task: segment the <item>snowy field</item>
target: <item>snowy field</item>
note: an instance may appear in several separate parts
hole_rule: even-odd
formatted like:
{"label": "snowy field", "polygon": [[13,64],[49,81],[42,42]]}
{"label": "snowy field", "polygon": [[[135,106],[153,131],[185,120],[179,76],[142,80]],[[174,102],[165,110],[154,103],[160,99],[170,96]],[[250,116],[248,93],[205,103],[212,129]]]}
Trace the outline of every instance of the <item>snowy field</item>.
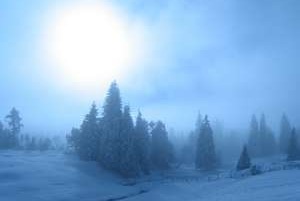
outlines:
{"label": "snowy field", "polygon": [[96,163],[79,161],[76,157],[55,152],[44,152],[0,151],[0,201],[75,201],[79,200],[86,201],[109,201],[120,200],[137,201],[142,200],[151,201],[149,200],[175,201],[179,200],[190,201],[253,201],[251,200],[260,201],[300,201],[300,170],[289,170],[275,171],[256,176],[251,176],[239,179],[226,178],[222,178],[214,180],[209,180],[210,176],[199,173],[191,169],[181,170],[171,173],[166,173],[164,179],[157,175],[150,178],[146,178],[141,182],[135,185],[124,185],[129,183],[121,178],[101,169]]}

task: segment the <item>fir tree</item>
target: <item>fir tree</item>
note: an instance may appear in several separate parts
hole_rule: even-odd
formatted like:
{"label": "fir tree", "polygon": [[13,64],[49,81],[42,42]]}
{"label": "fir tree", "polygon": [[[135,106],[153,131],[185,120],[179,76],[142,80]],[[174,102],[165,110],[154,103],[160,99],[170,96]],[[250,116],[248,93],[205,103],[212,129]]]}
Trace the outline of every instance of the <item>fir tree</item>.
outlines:
{"label": "fir tree", "polygon": [[79,155],[82,159],[87,160],[95,160],[97,159],[98,149],[100,137],[100,133],[98,127],[98,118],[97,120],[98,112],[95,103],[93,103],[90,110],[89,114],[86,115],[80,129],[80,134],[79,138],[80,142],[78,152],[79,150]]}
{"label": "fir tree", "polygon": [[240,156],[236,169],[238,170],[242,170],[250,168],[251,164],[250,157],[249,157],[246,145],[243,148],[243,150]]}
{"label": "fir tree", "polygon": [[120,93],[119,89],[116,83],[117,82],[113,82],[110,87],[103,107],[103,116],[101,120],[102,123],[103,135],[100,146],[100,161],[105,167],[109,169],[119,171],[120,154],[119,156],[120,146],[121,123],[122,119],[122,107]]}
{"label": "fir tree", "polygon": [[259,131],[260,141],[260,155],[263,156],[268,156],[274,154],[276,150],[276,143],[274,135],[270,128],[267,126],[266,119],[264,114],[262,114],[260,121],[260,127]]}
{"label": "fir tree", "polygon": [[80,146],[80,136],[81,134],[80,129],[74,128],[73,128],[72,127],[71,134],[66,136],[67,138],[68,146],[72,149],[78,154],[79,154]]}
{"label": "fir tree", "polygon": [[250,127],[250,131],[248,141],[249,150],[252,156],[258,156],[260,153],[261,144],[260,143],[259,131],[259,127],[257,119],[255,115],[253,115],[251,120]]}
{"label": "fir tree", "polygon": [[287,160],[289,161],[300,160],[300,157],[298,141],[295,128],[293,128],[291,133],[288,147],[288,153]]}
{"label": "fir tree", "polygon": [[288,149],[289,139],[290,141],[291,130],[291,126],[287,117],[284,113],[281,119],[280,129],[279,144],[280,149],[281,153],[287,153]]}
{"label": "fir tree", "polygon": [[168,134],[166,130],[165,125],[160,121],[158,121],[154,126],[151,132],[152,139],[151,146],[151,155],[152,165],[156,168],[162,170],[168,169],[170,166],[170,143],[168,140]]}
{"label": "fir tree", "polygon": [[200,168],[207,170],[210,170],[215,168],[217,162],[213,137],[213,132],[210,126],[207,115],[206,115],[201,126],[200,133],[198,134],[198,138],[196,155],[196,159],[195,164],[197,169]]}
{"label": "fir tree", "polygon": [[130,114],[130,110],[129,106],[125,106],[121,123],[121,131],[119,139],[119,142],[120,146],[118,150],[118,158],[120,158],[120,166],[118,171],[123,175],[127,177],[132,177],[137,176],[139,172],[139,168],[136,154],[134,148],[134,127],[132,118]]}
{"label": "fir tree", "polygon": [[198,136],[200,132],[202,123],[202,116],[199,111],[196,121],[195,126],[195,130],[191,131],[188,136],[187,141],[183,147],[181,151],[181,161],[188,164],[192,164],[195,163],[195,158],[197,141],[199,136]]}
{"label": "fir tree", "polygon": [[20,133],[21,129],[23,126],[22,122],[21,124],[22,118],[20,116],[19,111],[14,108],[12,108],[12,109],[8,115],[7,114],[6,118],[8,121],[8,123],[12,137],[11,135],[11,145],[14,147],[18,145],[18,134]]}
{"label": "fir tree", "polygon": [[134,134],[134,144],[135,152],[137,156],[137,160],[141,170],[144,174],[149,174],[150,172],[150,141],[149,136],[148,125],[147,121],[142,118],[142,115],[139,111],[136,121],[135,129]]}

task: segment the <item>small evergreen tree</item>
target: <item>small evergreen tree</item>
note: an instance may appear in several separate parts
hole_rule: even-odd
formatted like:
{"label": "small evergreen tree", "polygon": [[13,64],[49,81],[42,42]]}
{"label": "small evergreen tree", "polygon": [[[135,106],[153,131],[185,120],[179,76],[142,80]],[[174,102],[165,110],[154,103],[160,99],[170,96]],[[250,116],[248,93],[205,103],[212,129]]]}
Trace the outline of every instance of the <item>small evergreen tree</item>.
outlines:
{"label": "small evergreen tree", "polygon": [[240,156],[236,169],[238,170],[242,170],[250,168],[251,164],[250,157],[249,157],[246,145],[243,148],[243,150]]}
{"label": "small evergreen tree", "polygon": [[288,153],[287,160],[289,161],[300,160],[300,156],[299,149],[298,141],[295,128],[293,128],[290,136],[289,144],[288,149]]}
{"label": "small evergreen tree", "polygon": [[213,132],[210,126],[210,124],[207,115],[206,115],[201,126],[200,132],[198,135],[197,147],[196,158],[195,164],[197,169],[201,168],[207,170],[211,170],[215,168],[217,163],[217,161],[213,137]]}

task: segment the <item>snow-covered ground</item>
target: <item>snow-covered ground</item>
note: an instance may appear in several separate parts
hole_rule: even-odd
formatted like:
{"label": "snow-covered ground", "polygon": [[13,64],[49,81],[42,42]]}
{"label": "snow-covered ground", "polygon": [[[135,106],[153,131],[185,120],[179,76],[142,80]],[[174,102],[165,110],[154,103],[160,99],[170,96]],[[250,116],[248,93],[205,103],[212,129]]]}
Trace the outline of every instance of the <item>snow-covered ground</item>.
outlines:
{"label": "snow-covered ground", "polygon": [[0,151],[0,201],[75,201],[79,200],[86,201],[112,201],[116,200],[141,201],[146,200],[167,201],[197,201],[219,201],[272,201],[276,200],[281,201],[300,201],[300,170],[288,170],[274,171],[259,175],[236,179],[229,178],[209,179],[210,178],[218,178],[213,175],[209,176],[191,169],[183,169],[173,172],[165,173],[165,180],[158,175],[143,179],[137,185],[124,185],[130,183],[100,168],[96,163],[79,161],[76,157],[55,152],[44,152]]}

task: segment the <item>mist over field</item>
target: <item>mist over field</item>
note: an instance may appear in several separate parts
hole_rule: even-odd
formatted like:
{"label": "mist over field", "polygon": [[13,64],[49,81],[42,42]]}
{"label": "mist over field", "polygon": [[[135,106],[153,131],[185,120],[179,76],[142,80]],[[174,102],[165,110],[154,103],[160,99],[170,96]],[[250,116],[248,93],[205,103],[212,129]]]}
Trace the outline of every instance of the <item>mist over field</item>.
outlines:
{"label": "mist over field", "polygon": [[253,0],[249,1],[229,0],[169,0],[149,1],[127,0],[123,1],[89,0],[44,0],[2,0],[0,7],[0,200],[10,201],[29,200],[175,200],[299,200],[300,138],[300,97],[299,93],[300,73],[298,53],[300,45],[300,1]]}

